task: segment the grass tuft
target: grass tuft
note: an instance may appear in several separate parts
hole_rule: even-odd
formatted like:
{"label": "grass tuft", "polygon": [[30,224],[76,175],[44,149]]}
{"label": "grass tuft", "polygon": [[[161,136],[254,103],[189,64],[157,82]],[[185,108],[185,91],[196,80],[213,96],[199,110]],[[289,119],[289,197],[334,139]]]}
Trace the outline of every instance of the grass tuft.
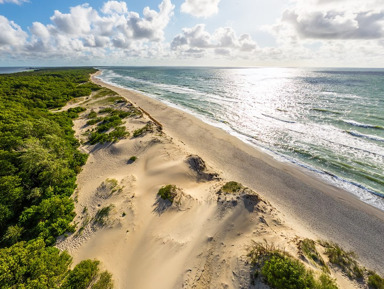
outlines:
{"label": "grass tuft", "polygon": [[315,241],[308,239],[304,239],[299,242],[299,246],[298,246],[302,254],[312,263],[320,267],[327,272],[329,272],[329,269],[320,255],[316,248],[316,244]]}
{"label": "grass tuft", "polygon": [[334,243],[324,242],[320,244],[326,248],[325,254],[329,257],[329,262],[339,267],[349,278],[354,279],[362,279],[364,275],[364,269],[359,266],[356,260],[357,257],[355,253],[351,251],[349,252],[344,251],[340,246]]}
{"label": "grass tuft", "polygon": [[114,206],[113,205],[109,205],[109,206],[103,208],[99,210],[98,211],[95,216],[94,221],[95,225],[96,224],[102,225],[102,226],[106,224],[107,219],[110,213],[110,212]]}
{"label": "grass tuft", "polygon": [[221,190],[222,192],[230,194],[231,193],[235,193],[239,192],[244,188],[240,183],[232,181],[228,182],[221,188]]}
{"label": "grass tuft", "polygon": [[133,137],[138,137],[142,136],[146,133],[150,131],[152,131],[152,125],[153,124],[149,123],[147,124],[143,127],[134,131],[133,133]]}
{"label": "grass tuft", "polygon": [[175,196],[176,198],[177,193],[176,191],[177,189],[175,185],[167,185],[160,188],[160,190],[158,192],[158,196],[160,196],[163,200],[167,200],[173,203]]}

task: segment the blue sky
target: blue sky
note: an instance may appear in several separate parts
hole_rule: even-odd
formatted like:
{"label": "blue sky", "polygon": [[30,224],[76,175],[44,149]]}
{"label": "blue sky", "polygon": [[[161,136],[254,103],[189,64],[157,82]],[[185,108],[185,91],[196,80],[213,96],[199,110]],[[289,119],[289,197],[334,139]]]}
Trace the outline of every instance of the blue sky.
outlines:
{"label": "blue sky", "polygon": [[56,0],[0,0],[0,66],[35,65],[162,65],[235,66],[301,66],[384,67],[384,0],[279,0],[163,0],[117,1],[95,0],[90,1]]}

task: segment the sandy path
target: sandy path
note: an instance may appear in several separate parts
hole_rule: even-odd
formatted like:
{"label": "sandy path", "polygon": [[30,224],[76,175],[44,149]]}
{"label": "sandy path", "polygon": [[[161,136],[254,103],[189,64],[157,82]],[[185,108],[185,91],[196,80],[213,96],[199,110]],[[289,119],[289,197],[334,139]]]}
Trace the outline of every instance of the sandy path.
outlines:
{"label": "sandy path", "polygon": [[293,222],[297,222],[320,237],[330,239],[337,242],[347,249],[351,249],[358,253],[363,264],[384,274],[384,212],[363,203],[349,193],[325,183],[315,177],[292,165],[280,162],[231,136],[222,130],[211,126],[186,113],[140,94],[106,84],[93,76],[94,82],[112,89],[149,113],[163,125],[165,133],[184,144],[187,151],[197,153],[216,168],[224,172],[224,176],[231,179],[235,179],[250,187],[255,189],[266,199],[285,214],[286,218]]}

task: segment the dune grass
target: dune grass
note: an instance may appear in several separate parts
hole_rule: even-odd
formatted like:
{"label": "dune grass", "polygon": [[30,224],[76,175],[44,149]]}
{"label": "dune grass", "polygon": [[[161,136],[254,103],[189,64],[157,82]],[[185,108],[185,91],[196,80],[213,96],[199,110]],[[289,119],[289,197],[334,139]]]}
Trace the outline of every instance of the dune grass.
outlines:
{"label": "dune grass", "polygon": [[176,198],[177,192],[177,187],[174,185],[170,185],[171,184],[161,187],[159,191],[158,192],[158,196],[160,196],[163,200],[167,200],[173,203],[175,196]]}
{"label": "dune grass", "polygon": [[314,273],[306,268],[303,263],[293,257],[286,252],[280,250],[269,244],[265,243],[255,243],[252,247],[248,255],[254,267],[253,275],[255,279],[260,278],[272,288],[281,289],[302,289],[306,288],[311,289],[336,289],[338,288],[334,280],[327,274],[323,273],[320,277],[316,277]]}
{"label": "dune grass", "polygon": [[152,131],[152,125],[151,123],[147,123],[144,127],[141,128],[136,130],[133,132],[133,136],[134,138],[142,136],[148,132]]}
{"label": "dune grass", "polygon": [[313,240],[309,239],[305,239],[300,241],[298,246],[301,252],[308,260],[310,262],[316,266],[318,266],[324,270],[324,271],[329,272],[329,269],[325,262],[319,253],[316,248],[316,242]]}
{"label": "dune grass", "polygon": [[229,181],[231,182],[227,182],[221,189],[222,192],[230,194],[233,193],[237,193],[241,191],[244,187],[240,183],[233,181]]}
{"label": "dune grass", "polygon": [[114,206],[112,205],[108,205],[110,206],[104,207],[97,212],[94,219],[94,223],[102,226],[106,224],[107,220],[108,217],[110,213]]}
{"label": "dune grass", "polygon": [[351,251],[347,252],[342,249],[338,244],[327,242],[321,242],[321,245],[325,247],[325,253],[328,257],[330,263],[339,267],[349,278],[354,279],[362,279],[364,276],[364,268],[360,267],[356,260],[357,257],[355,253]]}

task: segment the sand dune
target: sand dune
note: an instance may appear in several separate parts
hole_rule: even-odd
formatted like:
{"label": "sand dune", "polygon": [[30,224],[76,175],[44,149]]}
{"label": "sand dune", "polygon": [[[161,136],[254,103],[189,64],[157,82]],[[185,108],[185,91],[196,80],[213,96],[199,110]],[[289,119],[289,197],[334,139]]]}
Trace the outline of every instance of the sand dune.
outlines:
{"label": "sand dune", "polygon": [[[114,276],[116,288],[148,289],[193,288],[264,288],[262,284],[251,285],[249,260],[246,256],[252,241],[267,241],[297,256],[297,243],[300,238],[318,239],[324,233],[316,227],[309,231],[307,223],[298,220],[290,201],[283,205],[288,196],[279,199],[279,194],[288,193],[299,185],[296,178],[308,180],[304,189],[322,186],[328,187],[317,180],[311,179],[302,172],[280,164],[225,134],[179,111],[167,107],[137,94],[108,86],[132,102],[136,102],[152,115],[128,119],[125,124],[130,132],[155,119],[162,124],[163,131],[156,130],[138,138],[129,137],[115,144],[90,146],[85,144],[81,148],[91,154],[78,179],[78,189],[75,196],[78,226],[80,230],[56,245],[61,249],[68,250],[74,258],[75,264],[86,258],[99,259]],[[232,180],[239,181],[250,187],[239,194],[229,195],[221,194],[220,189],[224,183]],[[158,189],[167,184],[177,185],[178,193],[172,205],[157,196]],[[87,128],[85,116],[75,121],[76,135],[82,140]],[[99,210],[109,206],[111,210],[103,225],[95,224],[94,219]],[[335,274],[343,288],[353,288],[352,283]],[[97,102],[87,101],[86,108],[98,110]],[[273,172],[270,176],[258,173],[261,166]],[[271,193],[265,182],[279,192]],[[277,178],[277,184],[271,186],[272,176]],[[129,162],[130,156],[137,156],[137,161]],[[172,118],[172,124],[168,123],[167,115]],[[254,160],[262,163],[255,166]],[[102,85],[98,79],[93,80]]]}

